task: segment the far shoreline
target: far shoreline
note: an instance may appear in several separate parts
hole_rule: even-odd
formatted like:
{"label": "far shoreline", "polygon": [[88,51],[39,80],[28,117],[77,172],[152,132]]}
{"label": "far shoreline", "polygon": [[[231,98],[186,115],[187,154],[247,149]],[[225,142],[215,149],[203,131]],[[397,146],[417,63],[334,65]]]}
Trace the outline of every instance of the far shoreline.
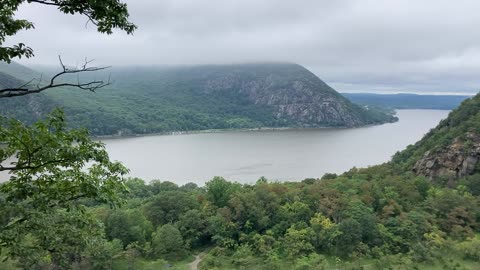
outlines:
{"label": "far shoreline", "polygon": [[[100,140],[104,139],[111,140],[119,139],[136,138],[155,136],[173,136],[180,135],[203,134],[217,133],[240,132],[263,131],[274,131],[297,130],[311,130],[334,129],[353,129],[366,128],[374,126],[380,126],[380,125],[396,123],[400,121],[399,117],[397,121],[380,123],[381,124],[372,124],[360,126],[348,127],[335,127],[331,126],[319,127],[269,127],[247,128],[239,128],[217,129],[198,130],[176,131],[160,132],[150,133],[130,134],[112,135],[108,135],[90,136],[95,140]],[[452,111],[447,109],[395,109],[395,113],[394,116],[397,116],[397,111],[409,110],[430,111],[428,110],[437,111]]]}
{"label": "far shoreline", "polygon": [[140,134],[111,135],[92,136],[92,138],[96,140],[107,139],[116,139],[137,138],[153,136],[172,136],[179,135],[202,134],[218,133],[239,132],[262,131],[274,131],[297,130],[309,130],[332,129],[352,129],[365,128],[369,127],[395,123],[399,121],[399,118],[395,121],[375,124],[371,124],[359,126],[345,127],[338,126],[338,127],[331,126],[305,127],[269,127],[247,128],[239,128],[217,129],[198,130],[176,131],[161,132]]}

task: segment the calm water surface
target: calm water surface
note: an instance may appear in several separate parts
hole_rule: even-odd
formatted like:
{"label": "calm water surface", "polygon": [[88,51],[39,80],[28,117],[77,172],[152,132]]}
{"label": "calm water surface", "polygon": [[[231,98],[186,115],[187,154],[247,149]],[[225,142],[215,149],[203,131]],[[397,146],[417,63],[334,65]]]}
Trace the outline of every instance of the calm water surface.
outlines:
{"label": "calm water surface", "polygon": [[122,161],[131,171],[130,175],[148,180],[157,179],[170,181],[180,184],[191,182],[202,184],[215,176],[222,176],[229,180],[245,183],[254,183],[259,177],[264,176],[271,180],[301,180],[305,178],[318,178],[327,172],[340,173],[354,167],[364,167],[388,161],[394,153],[417,141],[427,132],[438,124],[440,120],[446,118],[449,111],[435,110],[398,110],[397,115],[401,121],[392,124],[350,129],[316,129],[257,131],[238,131],[214,133],[138,137],[134,138],[102,139],[112,159]]}

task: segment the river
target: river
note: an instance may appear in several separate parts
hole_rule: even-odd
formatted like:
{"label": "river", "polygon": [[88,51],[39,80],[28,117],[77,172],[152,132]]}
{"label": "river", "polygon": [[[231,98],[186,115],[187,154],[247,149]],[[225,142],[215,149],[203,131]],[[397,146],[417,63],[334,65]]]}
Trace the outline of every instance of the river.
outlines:
{"label": "river", "polygon": [[394,153],[419,140],[427,132],[438,124],[440,120],[446,118],[449,112],[444,110],[397,110],[399,121],[395,123],[351,129],[303,129],[244,131],[174,135],[164,135],[126,138],[102,139],[112,159],[121,161],[131,170],[130,175],[148,180],[156,179],[175,182],[180,185],[191,182],[201,185],[215,176],[222,176],[229,180],[245,183],[254,183],[259,177],[263,176],[270,180],[288,180],[297,181],[307,178],[318,178],[327,173],[341,173],[353,167],[364,167],[382,163],[388,161]]}

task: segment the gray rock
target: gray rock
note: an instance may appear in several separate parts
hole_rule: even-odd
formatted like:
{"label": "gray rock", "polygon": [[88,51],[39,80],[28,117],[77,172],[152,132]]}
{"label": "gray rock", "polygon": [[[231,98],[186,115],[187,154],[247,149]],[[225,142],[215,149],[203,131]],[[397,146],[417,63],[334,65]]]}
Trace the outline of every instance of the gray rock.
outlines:
{"label": "gray rock", "polygon": [[439,178],[446,178],[450,180],[450,182],[456,179],[470,175],[474,173],[480,158],[480,136],[475,134],[469,133],[467,139],[470,143],[471,147],[466,147],[466,144],[458,138],[454,140],[449,146],[433,151],[427,151],[420,160],[415,163],[413,170],[416,174],[425,176],[432,180]]}

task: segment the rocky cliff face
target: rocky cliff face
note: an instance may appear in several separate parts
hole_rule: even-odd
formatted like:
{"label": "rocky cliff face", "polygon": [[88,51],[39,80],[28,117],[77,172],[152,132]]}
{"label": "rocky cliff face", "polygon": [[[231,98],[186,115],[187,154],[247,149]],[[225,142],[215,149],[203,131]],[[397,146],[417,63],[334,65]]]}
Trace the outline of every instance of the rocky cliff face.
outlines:
{"label": "rocky cliff face", "polygon": [[449,146],[437,150],[427,151],[422,158],[417,161],[412,170],[419,175],[427,176],[429,179],[446,178],[450,181],[473,174],[476,169],[480,159],[480,137],[478,134],[468,133],[465,140],[456,139]]}
{"label": "rocky cliff face", "polygon": [[257,105],[268,106],[272,107],[277,118],[290,120],[298,126],[310,127],[323,126],[334,126],[351,127],[395,121],[395,117],[387,117],[380,119],[373,118],[368,111],[351,102],[342,96],[312,73],[300,65],[292,64],[258,64],[252,65],[224,66],[219,70],[210,73],[205,78],[203,89],[205,93],[233,92],[246,97],[251,102]]}
{"label": "rocky cliff face", "polygon": [[480,173],[480,94],[477,95],[462,102],[460,106],[451,112],[448,117],[440,122],[439,125],[426,134],[421,140],[413,145],[408,146],[404,151],[399,152],[393,157],[392,162],[409,170],[433,180],[447,179],[450,186],[457,179],[474,174]]}

